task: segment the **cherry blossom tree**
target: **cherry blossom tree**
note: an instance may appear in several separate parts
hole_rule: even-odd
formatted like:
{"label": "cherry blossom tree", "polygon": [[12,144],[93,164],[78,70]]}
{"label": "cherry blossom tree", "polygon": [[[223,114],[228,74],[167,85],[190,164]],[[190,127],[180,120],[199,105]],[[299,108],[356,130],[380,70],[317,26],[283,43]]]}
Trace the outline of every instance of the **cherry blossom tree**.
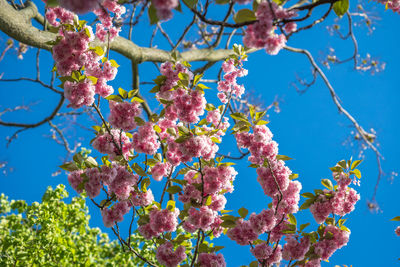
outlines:
{"label": "cherry blossom tree", "polygon": [[[52,128],[55,140],[65,147],[69,158],[60,167],[67,172],[68,182],[77,193],[86,195],[100,211],[105,227],[111,228],[124,252],[147,266],[226,266],[223,247],[213,245],[213,240],[224,234],[239,246],[246,246],[254,258],[249,266],[272,266],[282,264],[289,266],[319,266],[349,242],[350,231],[344,224],[361,196],[355,190],[361,176],[358,166],[362,160],[341,160],[331,168],[332,179],[322,179],[323,190],[318,184],[313,192],[302,192],[301,178],[288,167],[289,156],[281,155],[273,134],[268,127],[268,110],[278,106],[278,100],[266,107],[253,102],[246,94],[246,63],[254,52],[268,56],[279,56],[281,49],[304,55],[312,67],[312,81],[298,80],[297,89],[306,90],[319,78],[323,80],[337,109],[351,122],[361,143],[375,153],[378,171],[378,183],[382,175],[381,155],[375,143],[376,135],[365,130],[347,110],[319,64],[308,50],[289,46],[291,38],[323,23],[329,15],[341,19],[329,29],[343,39],[351,40],[354,49],[351,57],[341,60],[333,52],[326,56],[325,64],[353,63],[354,69],[361,71],[381,71],[380,63],[369,58],[363,59],[358,55],[358,44],[354,34],[354,19],[370,24],[367,13],[359,6],[357,12],[351,14],[348,0],[287,1],[253,0],[216,1],[178,0],[129,1],[103,0],[50,0],[35,3],[0,0],[0,29],[11,38],[3,52],[1,60],[17,41],[21,43],[19,53],[22,57],[27,46],[37,49],[36,78],[1,78],[1,82],[28,82],[37,83],[58,95],[60,99],[52,112],[37,123],[0,121],[0,125],[17,128],[9,143],[24,131],[47,124]],[[232,211],[225,210],[228,195],[233,192],[236,178],[240,176],[234,165],[237,160],[248,161],[268,203],[261,212],[248,214],[250,208],[240,207]],[[90,118],[91,138],[83,146],[92,148],[79,150],[80,144],[71,145],[55,121],[68,115]],[[120,58],[130,63],[132,82],[130,90],[111,86],[121,78],[118,73]],[[53,60],[50,83],[43,81],[40,70],[40,52],[47,50]],[[146,23],[150,37],[150,46],[135,44],[132,38],[139,23]],[[140,66],[146,62],[155,63],[151,82],[140,82]],[[177,23],[176,30],[179,34],[166,32],[162,26],[165,21],[172,22],[184,14],[186,24]],[[310,211],[315,220],[298,225],[296,215]],[[395,12],[400,11],[400,1],[378,1]],[[231,147],[238,147],[230,154],[221,154],[219,148],[227,141]],[[143,97],[145,84],[151,84],[151,98]],[[122,230],[119,225],[124,220],[130,220],[129,228]],[[165,39],[164,43],[154,44],[158,32]],[[347,33],[342,33],[340,24],[347,24]],[[152,244],[150,257],[147,244]],[[153,189],[161,182],[161,190]],[[189,41],[188,35],[197,36]]]}

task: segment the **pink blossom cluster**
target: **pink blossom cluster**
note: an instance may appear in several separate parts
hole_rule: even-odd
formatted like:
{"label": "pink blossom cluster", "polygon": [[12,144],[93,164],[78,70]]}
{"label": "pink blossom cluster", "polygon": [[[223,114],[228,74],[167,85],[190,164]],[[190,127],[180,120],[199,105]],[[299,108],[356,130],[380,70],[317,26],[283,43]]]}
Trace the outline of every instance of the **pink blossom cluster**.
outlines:
{"label": "pink blossom cluster", "polygon": [[[257,22],[248,26],[245,32],[245,35],[243,39],[244,44],[249,47],[260,48],[264,48],[268,54],[275,55],[285,46],[287,40],[284,34],[279,34],[275,33],[276,26],[273,25],[274,21],[277,20],[289,19],[295,16],[297,14],[295,12],[285,9],[273,2],[263,2],[259,4],[256,12]],[[284,28],[289,33],[296,30],[296,26],[293,22]]]}
{"label": "pink blossom cluster", "polygon": [[250,241],[251,242],[255,241],[258,237],[259,235],[254,229],[250,221],[246,221],[242,219],[238,219],[236,222],[236,227],[232,228],[227,231],[227,236],[232,240],[236,241],[237,244],[242,245],[248,245]]}
{"label": "pink blossom cluster", "polygon": [[151,172],[153,179],[157,181],[161,181],[163,177],[165,177],[169,174],[171,170],[171,166],[168,162],[162,163],[163,162],[158,162],[151,168]]}
{"label": "pink blossom cluster", "polygon": [[276,214],[277,212],[277,217],[282,216],[286,214],[293,214],[298,212],[299,208],[298,204],[300,200],[300,192],[302,188],[302,186],[300,182],[296,181],[290,181],[288,186],[287,189],[283,190],[282,193],[282,198],[278,206],[278,198],[274,198],[273,200],[273,204],[274,210],[277,209]]}
{"label": "pink blossom cluster", "polygon": [[248,73],[247,69],[242,68],[242,62],[241,60],[237,62],[233,59],[229,59],[222,64],[222,68],[225,73],[222,80],[218,82],[218,86],[217,88],[219,92],[218,97],[222,103],[227,103],[229,97],[234,96],[240,98],[243,94],[245,90],[244,86],[237,84],[237,78],[246,76]]}
{"label": "pink blossom cluster", "polygon": [[176,93],[174,89],[180,79],[179,76],[180,73],[188,75],[190,80],[193,78],[193,74],[182,64],[179,62],[175,63],[175,64],[171,62],[163,62],[165,63],[161,64],[160,69],[161,74],[165,77],[164,83],[160,86],[160,90],[157,94],[157,98],[159,98],[169,100],[173,100],[175,96]]}
{"label": "pink blossom cluster", "polygon": [[93,41],[94,37],[92,30],[90,26],[85,26],[86,32],[85,30],[77,31],[60,31],[61,39],[58,43],[54,45],[52,50],[53,58],[56,63],[57,73],[61,76],[69,76],[74,71],[79,71],[81,67],[85,65],[90,42]]}
{"label": "pink blossom cluster", "polygon": [[282,260],[282,248],[279,244],[278,246],[274,248],[270,247],[267,243],[262,243],[255,246],[255,247],[251,249],[252,254],[259,260],[260,260],[267,266],[269,266],[273,264],[278,263]]}
{"label": "pink blossom cluster", "polygon": [[[119,33],[121,29],[113,25],[113,21],[119,20],[126,11],[125,6],[119,5],[117,0],[104,0],[101,7],[94,10],[94,12],[98,18],[101,23],[97,23],[96,28],[96,35],[99,40],[103,42],[114,39]],[[112,18],[110,13],[114,13],[114,16]]]}
{"label": "pink blossom cluster", "polygon": [[377,2],[384,4],[386,7],[387,8],[392,10],[393,12],[400,13],[400,0],[377,0]]}
{"label": "pink blossom cluster", "polygon": [[168,149],[166,155],[168,162],[175,166],[182,162],[187,162],[192,161],[192,157],[193,158],[203,157],[205,160],[209,160],[214,157],[219,148],[212,140],[209,136],[205,135],[198,136],[192,136],[186,140],[180,143],[176,143],[174,139],[168,139]]}
{"label": "pink blossom cluster", "polygon": [[199,116],[203,115],[206,104],[206,100],[203,95],[201,91],[195,90],[186,90],[179,87],[175,92],[174,100],[172,105],[169,105],[166,109],[165,115],[168,119],[173,120],[179,119],[181,121],[185,123],[197,123],[199,120]]}
{"label": "pink blossom cluster", "polygon": [[335,214],[341,216],[343,216],[353,211],[355,207],[356,202],[360,199],[360,195],[352,188],[347,187],[351,183],[351,179],[345,174],[337,175],[338,185],[337,190],[324,190],[322,194],[319,194],[315,202],[310,206],[310,210],[313,215],[316,222],[320,224],[323,223],[330,214]]}
{"label": "pink blossom cluster", "polygon": [[161,65],[161,73],[165,78],[164,83],[160,86],[160,90],[157,94],[157,98],[172,101],[172,104],[164,104],[165,110],[165,117],[173,122],[177,119],[185,123],[197,123],[199,120],[199,116],[203,115],[206,103],[203,93],[201,91],[181,88],[174,89],[178,82],[180,73],[187,74],[190,80],[193,78],[193,74],[183,65],[179,62],[174,64],[170,62],[166,62]]}
{"label": "pink blossom cluster", "polygon": [[160,20],[164,20],[166,21],[172,18],[173,15],[172,10],[179,6],[179,2],[176,0],[152,0],[152,4],[153,4],[157,12],[157,16]]}
{"label": "pink blossom cluster", "polygon": [[[331,225],[327,225],[325,229],[323,237],[316,243],[314,245],[314,252],[321,257],[322,260],[328,260],[333,254],[336,250],[341,248],[347,244],[349,240],[350,232],[344,230],[340,230],[338,227]],[[330,233],[330,236],[327,234]]]}
{"label": "pink blossom cluster", "polygon": [[80,82],[76,82],[66,81],[64,84],[64,94],[65,98],[69,100],[70,102],[67,107],[78,108],[82,107],[83,106],[89,106],[93,104],[94,102],[95,89],[91,81],[90,81],[86,79]]}
{"label": "pink blossom cluster", "polygon": [[123,201],[117,203],[110,208],[105,208],[101,211],[104,225],[107,227],[111,227],[113,226],[115,222],[119,222],[123,221],[123,216],[129,212],[130,210],[130,206],[128,202],[127,201]]}
{"label": "pink blossom cluster", "polygon": [[100,7],[101,2],[103,2],[103,0],[87,0],[83,1],[79,0],[60,0],[60,6],[77,14],[83,14],[94,10]]}
{"label": "pink blossom cluster", "polygon": [[[257,169],[257,173],[258,175],[257,180],[263,188],[265,194],[273,198],[288,188],[290,182],[289,177],[291,174],[291,170],[286,166],[284,161],[275,159],[278,153],[278,146],[276,142],[272,140],[272,134],[268,127],[264,125],[257,125],[253,127],[253,133],[244,132],[236,134],[236,140],[239,147],[244,148],[248,148],[251,155],[248,160],[254,164],[260,165],[265,164]],[[299,184],[293,185],[293,192],[287,192],[287,196],[294,198],[285,204],[298,202],[298,198],[294,192],[299,191]]]}
{"label": "pink blossom cluster", "polygon": [[149,222],[143,225],[138,228],[139,232],[147,239],[150,239],[157,236],[166,231],[168,232],[172,232],[176,231],[177,226],[178,222],[177,218],[179,214],[179,209],[175,208],[174,210],[164,209],[160,210],[154,209],[150,211]]}
{"label": "pink blossom cluster", "polygon": [[135,117],[139,116],[141,112],[140,104],[136,102],[131,103],[127,102],[121,102],[109,101],[110,113],[108,120],[113,127],[121,129],[125,131],[129,131],[135,129],[137,126],[135,121]]}
{"label": "pink blossom cluster", "polygon": [[119,200],[124,200],[128,199],[131,193],[139,178],[139,176],[130,172],[126,170],[126,168],[118,164],[114,164],[114,170],[107,175],[106,179],[103,178],[103,183],[108,186],[110,193],[114,193]]}
{"label": "pink blossom cluster", "polygon": [[47,9],[46,14],[46,18],[50,25],[57,27],[61,25],[59,24],[73,24],[74,20],[74,14],[71,12],[61,7],[51,7]]}
{"label": "pink blossom cluster", "polygon": [[154,155],[160,146],[157,135],[153,127],[155,125],[151,122],[146,122],[146,123],[138,128],[138,131],[133,134],[132,140],[133,148],[139,153],[144,153],[150,155]]}
{"label": "pink blossom cluster", "polygon": [[[82,25],[78,28],[72,30],[64,26],[60,27],[58,40],[52,49],[53,59],[55,60],[57,73],[61,76],[71,76],[74,71],[79,72],[79,76],[83,75],[92,76],[97,80],[95,81],[80,78],[74,82],[68,80],[65,97],[69,99],[73,108],[78,108],[84,105],[89,105],[93,104],[95,92],[101,96],[105,97],[113,93],[113,88],[106,83],[116,77],[117,69],[108,61],[100,62],[101,57],[96,53],[94,49],[89,48],[89,43],[94,40],[94,35],[90,26]],[[79,1],[69,1],[65,0],[64,4],[76,11],[75,8],[81,8],[82,12],[90,7],[98,6],[102,1],[102,7],[95,9],[101,13],[100,18],[103,24],[98,24],[97,27],[104,24],[108,25],[111,37],[115,36],[119,33],[112,25],[112,19],[109,15],[107,9],[119,16],[123,13],[124,7],[118,5],[116,1],[112,0],[96,1],[84,1],[84,5]],[[60,26],[60,23],[65,24],[74,25],[74,17],[72,13],[60,7],[55,7],[48,10],[46,17],[51,25],[56,26]],[[101,30],[97,29],[97,36],[101,35]],[[93,86],[88,84],[93,82]]]}
{"label": "pink blossom cluster", "polygon": [[154,199],[154,196],[151,189],[147,189],[147,191],[145,192],[136,192],[135,190],[131,190],[131,196],[129,199],[132,203],[135,206],[139,206],[144,207],[149,205],[153,203]]}
{"label": "pink blossom cluster", "polygon": [[212,203],[208,206],[215,211],[218,211],[223,209],[226,203],[226,198],[222,195],[227,192],[233,192],[233,186],[232,184],[237,174],[233,167],[227,166],[212,167],[206,166],[203,171],[203,179],[196,171],[190,171],[186,174],[184,178],[189,183],[183,187],[183,193],[179,196],[179,200],[185,203],[189,203],[193,202],[201,204],[202,197],[201,192],[193,185],[203,183],[203,196],[211,196]]}
{"label": "pink blossom cluster", "polygon": [[294,260],[299,260],[299,261],[303,260],[305,255],[308,251],[310,247],[311,243],[308,237],[304,237],[299,240],[293,235],[287,235],[285,239],[286,243],[283,248],[282,256],[285,260],[289,261]]}
{"label": "pink blossom cluster", "polygon": [[250,154],[249,161],[254,164],[262,165],[267,158],[270,162],[275,161],[278,151],[278,144],[272,140],[273,135],[267,126],[263,125],[255,125],[253,128],[253,133],[243,132],[235,135],[237,143],[240,148],[245,148],[249,149]]}
{"label": "pink blossom cluster", "polygon": [[[99,168],[91,168],[84,171],[80,170],[71,172],[68,176],[68,180],[72,187],[80,194],[84,188],[90,198],[94,198],[99,195],[103,184],[108,186],[109,194],[115,194],[118,200],[127,200],[130,196],[132,191],[138,180],[138,175],[130,173],[122,166],[114,163],[112,167],[103,166],[100,173]],[[149,194],[140,197],[152,198],[151,190]]]}
{"label": "pink blossom cluster", "polygon": [[192,207],[188,210],[189,215],[183,226],[187,231],[192,232],[194,232],[194,230],[201,229],[204,231],[210,231],[214,223],[215,218],[218,216],[217,212],[206,206],[202,206],[198,209]]}
{"label": "pink blossom cluster", "polygon": [[200,253],[198,257],[198,262],[199,266],[204,267],[225,267],[226,265],[226,263],[223,255],[222,254],[208,253]]}
{"label": "pink blossom cluster", "polygon": [[312,259],[308,261],[307,262],[304,266],[307,267],[320,267],[321,265],[321,259],[319,258],[315,258],[317,259]]}
{"label": "pink blossom cluster", "polygon": [[395,230],[395,234],[398,236],[400,236],[400,226],[398,226]]}
{"label": "pink blossom cluster", "polygon": [[168,241],[161,245],[157,248],[156,257],[157,261],[161,264],[166,266],[167,267],[175,267],[179,265],[179,263],[186,259],[186,255],[185,248],[184,246],[179,246],[174,252],[174,245],[170,242]]}
{"label": "pink blossom cluster", "polygon": [[121,150],[125,159],[132,155],[133,145],[130,140],[125,133],[119,130],[115,129],[111,129],[111,136],[108,132],[97,136],[93,141],[92,146],[101,153],[109,155],[110,159],[113,160],[118,156],[121,155]]}

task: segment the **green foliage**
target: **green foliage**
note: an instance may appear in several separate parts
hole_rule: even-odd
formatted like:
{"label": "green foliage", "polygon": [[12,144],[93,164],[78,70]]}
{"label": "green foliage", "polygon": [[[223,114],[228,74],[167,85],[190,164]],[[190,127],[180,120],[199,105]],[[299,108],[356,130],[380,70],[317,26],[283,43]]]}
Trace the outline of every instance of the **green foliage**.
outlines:
{"label": "green foliage", "polygon": [[[129,252],[123,252],[117,241],[111,242],[106,234],[101,232],[99,228],[90,228],[88,210],[86,206],[84,197],[74,197],[68,205],[62,200],[69,196],[63,185],[59,185],[56,189],[48,188],[42,198],[42,203],[34,202],[29,206],[24,200],[10,201],[3,193],[0,197],[0,266],[143,266],[142,261]],[[154,259],[151,255],[153,244],[145,243],[144,239],[137,234],[131,236],[132,247],[136,249],[140,248],[142,255],[149,259]]]}

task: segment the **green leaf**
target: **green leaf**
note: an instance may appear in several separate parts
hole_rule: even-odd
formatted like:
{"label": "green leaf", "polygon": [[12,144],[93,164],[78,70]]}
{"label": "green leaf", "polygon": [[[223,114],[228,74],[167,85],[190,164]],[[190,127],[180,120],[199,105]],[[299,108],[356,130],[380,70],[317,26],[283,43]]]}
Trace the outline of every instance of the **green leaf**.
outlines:
{"label": "green leaf", "polygon": [[93,48],[90,48],[90,50],[93,50],[98,56],[102,57],[104,54],[105,53],[102,47],[98,46],[97,46]]}
{"label": "green leaf", "polygon": [[91,168],[99,166],[98,165],[97,161],[93,158],[93,157],[89,156],[85,161],[86,166]]}
{"label": "green leaf", "polygon": [[137,94],[139,90],[138,89],[134,89],[130,91],[129,90],[128,97],[128,98],[132,98],[133,97]]}
{"label": "green leaf", "polygon": [[392,219],[390,220],[393,221],[400,221],[400,216],[397,216]]}
{"label": "green leaf", "polygon": [[315,198],[314,194],[310,193],[311,192],[307,192],[300,195],[306,198]]}
{"label": "green leaf", "polygon": [[322,186],[323,185],[330,190],[333,190],[334,188],[333,189],[333,185],[331,181],[332,180],[326,179],[322,179],[321,182]]}
{"label": "green leaf", "polygon": [[217,4],[221,5],[229,3],[229,0],[216,0],[216,4]]}
{"label": "green leaf", "polygon": [[70,172],[74,171],[79,170],[79,169],[76,164],[75,162],[68,162],[64,164],[59,166],[62,169]]}
{"label": "green leaf", "polygon": [[285,161],[293,159],[289,157],[284,155],[277,155],[276,158],[278,160],[282,160]]}
{"label": "green leaf", "polygon": [[349,7],[349,0],[341,0],[334,3],[333,8],[334,11],[338,17],[341,17],[348,11]]}
{"label": "green leaf", "polygon": [[258,261],[252,261],[249,265],[249,267],[258,267],[259,265],[258,266]]}
{"label": "green leaf", "polygon": [[212,196],[211,195],[207,197],[205,205],[208,206],[212,204]]}
{"label": "green leaf", "polygon": [[233,118],[233,119],[238,120],[245,122],[249,123],[248,122],[248,120],[245,114],[241,113],[237,112],[239,113],[233,113],[229,115]]}
{"label": "green leaf", "polygon": [[151,25],[156,24],[159,20],[158,16],[157,15],[157,11],[153,4],[152,3],[148,9],[148,13],[149,19]]}
{"label": "green leaf", "polygon": [[134,119],[136,123],[140,126],[144,125],[145,123],[145,122],[142,118],[138,117],[135,117]]}
{"label": "green leaf", "polygon": [[175,194],[183,190],[182,189],[180,186],[175,186],[177,185],[168,187],[168,189],[166,190],[168,193]]}
{"label": "green leaf", "polygon": [[120,66],[119,63],[118,65],[116,61],[112,59],[113,60],[109,60],[110,63],[112,67],[118,68]]}
{"label": "green leaf", "polygon": [[288,219],[289,223],[291,223],[293,225],[297,225],[297,221],[294,215],[292,214],[288,214]]}
{"label": "green leaf", "polygon": [[138,97],[133,97],[131,101],[132,102],[144,103],[144,100]]}
{"label": "green leaf", "polygon": [[351,165],[351,170],[353,170],[363,161],[361,160],[358,160],[354,161]]}
{"label": "green leaf", "polygon": [[308,199],[300,206],[299,210],[302,210],[307,209],[314,203],[314,199]]}
{"label": "green leaf", "polygon": [[91,81],[93,85],[96,85],[98,80],[99,79],[93,76],[87,76],[85,77]]}
{"label": "green leaf", "polygon": [[147,173],[143,170],[141,166],[140,167],[137,163],[133,163],[132,165],[132,169],[140,176],[147,176]]}
{"label": "green leaf", "polygon": [[355,176],[359,179],[361,179],[361,174],[360,170],[356,169],[355,169],[351,171],[352,174],[353,172]]}
{"label": "green leaf", "polygon": [[123,102],[123,101],[120,96],[116,95],[109,95],[111,96],[107,96],[105,99],[118,102]]}
{"label": "green leaf", "polygon": [[174,141],[177,143],[182,143],[186,141],[191,138],[191,135],[183,135],[181,136]]}
{"label": "green leaf", "polygon": [[234,228],[236,226],[236,222],[231,220],[226,220],[220,224],[222,227],[227,228]]}
{"label": "green leaf", "polygon": [[196,5],[198,0],[183,0],[183,1],[188,7],[192,8]]}
{"label": "green leaf", "polygon": [[59,4],[58,0],[47,0],[47,7],[57,7]]}
{"label": "green leaf", "polygon": [[249,9],[241,9],[236,13],[234,17],[234,21],[237,23],[241,23],[250,21],[254,21],[258,19],[257,18],[255,15],[254,11],[253,11]]}
{"label": "green leaf", "polygon": [[167,203],[167,209],[171,211],[173,211],[175,208],[175,201],[171,200],[170,199]]}
{"label": "green leaf", "polygon": [[239,209],[238,212],[241,217],[244,218],[248,215],[248,210],[245,208],[243,207]]}
{"label": "green leaf", "polygon": [[299,229],[301,233],[306,227],[307,227],[311,224],[309,223],[305,223],[307,224],[302,224],[300,225],[300,229]]}
{"label": "green leaf", "polygon": [[118,90],[119,94],[123,97],[122,98],[126,99],[128,96],[128,92],[120,87]]}

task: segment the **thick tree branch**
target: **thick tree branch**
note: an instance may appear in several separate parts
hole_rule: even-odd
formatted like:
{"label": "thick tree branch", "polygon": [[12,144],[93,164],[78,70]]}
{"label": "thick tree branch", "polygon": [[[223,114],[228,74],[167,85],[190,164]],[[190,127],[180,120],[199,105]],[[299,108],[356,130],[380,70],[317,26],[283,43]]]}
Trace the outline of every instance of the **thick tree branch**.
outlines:
{"label": "thick tree branch", "polygon": [[[40,30],[32,26],[30,19],[35,18],[40,22],[40,15],[36,6],[32,2],[28,1],[25,8],[21,10],[16,10],[4,0],[0,0],[0,30],[18,41],[34,47],[50,50],[52,46],[46,43],[56,39],[56,34],[49,32]],[[110,44],[110,49],[136,62],[143,62],[147,61],[154,62],[163,62],[172,60],[170,52],[163,50],[154,48],[140,47],[135,44],[131,41],[122,37],[116,37]],[[222,60],[233,54],[233,51],[228,49],[198,49],[181,53],[178,57],[179,60],[191,62],[194,61],[208,61],[213,62]],[[92,45],[102,45],[98,40]],[[251,50],[247,53],[255,51]]]}

